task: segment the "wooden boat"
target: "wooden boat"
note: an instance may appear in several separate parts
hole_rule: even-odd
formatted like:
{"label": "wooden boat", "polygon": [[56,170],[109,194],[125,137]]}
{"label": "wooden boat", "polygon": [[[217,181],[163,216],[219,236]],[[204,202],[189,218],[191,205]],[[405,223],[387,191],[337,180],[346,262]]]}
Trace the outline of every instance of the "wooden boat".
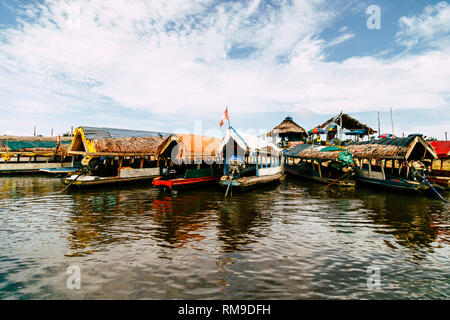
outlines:
{"label": "wooden boat", "polygon": [[345,149],[351,153],[357,165],[357,172],[353,178],[359,183],[395,190],[401,190],[409,192],[437,192],[443,189],[441,186],[429,182],[425,177],[426,166],[420,161],[436,158],[436,154],[431,146],[421,136],[411,136],[406,138],[382,139],[370,141],[359,142],[345,147]]}
{"label": "wooden boat", "polygon": [[89,186],[96,186],[110,184],[139,182],[144,181],[151,181],[156,177],[160,176],[160,171],[159,164],[155,156],[159,146],[171,134],[158,132],[107,128],[79,127],[75,130],[73,139],[67,152],[74,157],[82,157],[81,163],[82,167],[82,172],[73,174],[63,180],[67,185],[80,187]]}
{"label": "wooden boat", "polygon": [[220,180],[220,185],[228,190],[235,188],[242,191],[270,183],[279,182],[283,175],[281,156],[281,151],[276,145],[271,142],[246,133],[240,133],[230,126],[218,149],[222,155],[224,160],[224,174]]}
{"label": "wooden boat", "polygon": [[191,188],[209,184],[217,183],[223,174],[222,161],[217,155],[217,148],[222,140],[216,138],[189,134],[176,134],[169,137],[162,144],[157,153],[158,160],[165,162],[164,168],[161,171],[161,175],[153,180],[153,185],[161,189],[174,190],[178,190],[182,188]]}
{"label": "wooden boat", "polygon": [[38,170],[49,174],[58,175],[65,175],[79,171],[81,169],[78,167],[63,167],[59,168],[43,168]]}
{"label": "wooden boat", "polygon": [[56,137],[26,137],[4,136],[0,138],[0,174],[35,173],[42,173],[42,169],[51,168],[56,169],[74,167],[74,159],[66,154],[66,149],[70,142],[67,138],[59,139]]}
{"label": "wooden boat", "polygon": [[355,181],[349,178],[353,173],[353,168],[354,163],[351,155],[341,148],[331,147],[316,146],[305,144],[299,144],[285,152],[285,159],[284,168],[286,172],[297,176],[324,184],[347,187],[351,187],[355,186]]}

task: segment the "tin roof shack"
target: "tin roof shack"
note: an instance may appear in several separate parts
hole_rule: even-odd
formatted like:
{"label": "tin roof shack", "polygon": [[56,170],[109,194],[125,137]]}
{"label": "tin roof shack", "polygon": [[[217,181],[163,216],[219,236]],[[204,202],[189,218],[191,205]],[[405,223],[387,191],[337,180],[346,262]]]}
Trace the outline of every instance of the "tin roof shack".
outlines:
{"label": "tin roof shack", "polygon": [[368,126],[360,122],[354,118],[347,114],[341,112],[338,116],[331,118],[322,124],[317,127],[324,130],[327,137],[327,141],[332,141],[336,136],[339,131],[342,133],[343,129],[350,130],[346,133],[350,135],[355,135],[358,140],[366,136],[370,137],[369,136],[377,132]]}
{"label": "tin roof shack", "polygon": [[[437,159],[437,155],[431,146],[421,136],[413,136],[405,138],[383,139],[355,143],[344,148],[351,153],[359,169],[355,177],[356,180],[364,183],[400,190],[417,191],[428,191],[430,186],[424,178],[426,167],[424,163],[427,160]],[[439,189],[438,186],[432,186]]]}
{"label": "tin roof shack", "polygon": [[79,127],[75,130],[73,139],[68,150],[68,154],[83,157],[81,162],[84,170],[82,177],[73,176],[66,179],[65,182],[79,186],[123,182],[152,179],[160,174],[156,156],[160,144],[171,134],[158,132],[108,128],[84,127]]}
{"label": "tin roof shack", "polygon": [[289,147],[296,144],[301,141],[305,141],[308,136],[308,134],[306,130],[293,121],[293,118],[288,116],[278,125],[267,134],[267,136],[274,137],[279,136],[281,139],[281,147]]}
{"label": "tin roof shack", "polygon": [[41,169],[69,167],[72,166],[71,158],[67,156],[67,149],[71,138],[45,137],[11,136],[0,136],[0,173],[37,173],[42,172]]}

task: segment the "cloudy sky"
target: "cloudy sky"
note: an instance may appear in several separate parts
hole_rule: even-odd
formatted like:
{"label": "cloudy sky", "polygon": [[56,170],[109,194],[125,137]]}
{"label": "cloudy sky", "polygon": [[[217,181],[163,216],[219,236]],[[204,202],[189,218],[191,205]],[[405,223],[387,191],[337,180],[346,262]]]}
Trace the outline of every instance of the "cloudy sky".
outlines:
{"label": "cloudy sky", "polygon": [[[52,128],[56,134],[80,125],[166,131],[193,131],[201,125],[204,131],[216,130],[225,107],[229,106],[232,125],[237,128],[258,130],[271,129],[289,115],[307,131],[343,110],[377,130],[377,113],[380,112],[382,133],[392,131],[388,108],[393,109],[394,131],[398,135],[420,132],[443,140],[445,131],[450,132],[450,3],[445,1],[400,0],[396,1],[286,0],[215,0],[111,0],[107,1],[31,0],[0,0],[0,134],[32,135],[35,124],[39,134],[49,135]],[[376,12],[370,9],[379,8],[379,21]]]}

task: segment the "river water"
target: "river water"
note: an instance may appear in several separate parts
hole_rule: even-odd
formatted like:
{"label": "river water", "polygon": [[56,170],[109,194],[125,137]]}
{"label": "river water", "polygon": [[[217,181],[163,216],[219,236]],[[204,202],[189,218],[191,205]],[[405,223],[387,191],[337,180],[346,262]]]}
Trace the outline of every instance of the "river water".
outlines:
{"label": "river water", "polygon": [[[173,194],[161,192],[147,184],[103,188],[57,193],[65,187],[59,179],[45,176],[0,176],[0,299],[448,299],[450,294],[450,240],[449,221],[450,205],[432,197],[402,195],[362,188],[344,190],[336,188],[325,189],[322,185],[287,176],[280,184],[240,194],[234,192],[232,198],[224,199],[224,191],[214,187],[180,192]],[[78,268],[80,289],[70,287],[73,267]]]}

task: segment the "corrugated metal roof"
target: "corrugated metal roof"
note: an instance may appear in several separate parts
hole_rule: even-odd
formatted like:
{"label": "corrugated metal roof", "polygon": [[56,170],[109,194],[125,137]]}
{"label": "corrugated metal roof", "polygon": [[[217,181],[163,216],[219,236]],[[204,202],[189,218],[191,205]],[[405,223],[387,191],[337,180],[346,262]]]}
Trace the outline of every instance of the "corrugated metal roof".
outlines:
{"label": "corrugated metal roof", "polygon": [[110,138],[118,138],[141,137],[168,137],[171,133],[167,133],[152,131],[131,130],[127,129],[106,128],[92,127],[88,127],[82,126],[82,128],[86,138],[89,140],[98,140]]}

